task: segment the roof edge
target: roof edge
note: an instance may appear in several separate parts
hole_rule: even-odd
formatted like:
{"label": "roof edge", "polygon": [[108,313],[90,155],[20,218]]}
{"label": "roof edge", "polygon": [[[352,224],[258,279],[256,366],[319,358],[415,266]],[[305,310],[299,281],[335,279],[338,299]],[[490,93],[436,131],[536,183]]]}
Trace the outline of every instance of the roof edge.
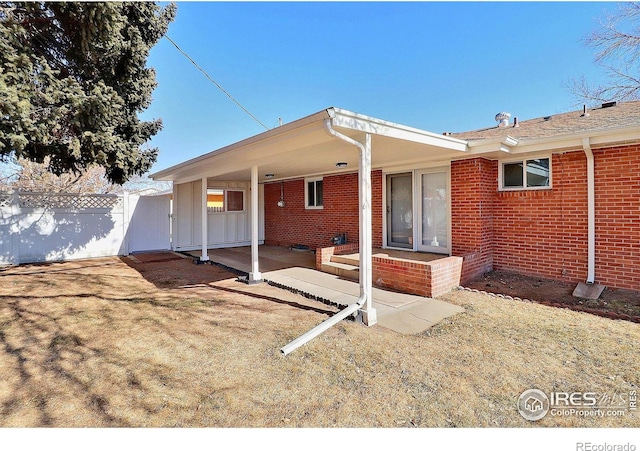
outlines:
{"label": "roof edge", "polygon": [[155,172],[148,176],[154,180],[171,180],[170,175],[176,173],[185,168],[194,164],[205,160],[213,156],[221,155],[228,152],[257,143],[261,141],[265,141],[290,132],[315,122],[333,117],[335,107],[330,107],[296,120],[271,129],[256,135],[251,136],[242,140],[198,156],[183,162]]}

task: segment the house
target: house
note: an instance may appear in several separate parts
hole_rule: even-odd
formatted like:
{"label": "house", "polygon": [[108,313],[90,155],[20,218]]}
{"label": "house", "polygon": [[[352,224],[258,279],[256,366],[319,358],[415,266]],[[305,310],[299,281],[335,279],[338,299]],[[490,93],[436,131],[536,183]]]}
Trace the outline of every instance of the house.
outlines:
{"label": "house", "polygon": [[544,408],[543,402],[537,398],[532,396],[530,396],[525,402],[525,408],[530,412],[534,413],[543,410]]}
{"label": "house", "polygon": [[[252,245],[252,282],[262,279],[258,263],[259,244],[294,245],[334,249],[332,239],[346,236],[347,245],[359,249],[362,299],[369,297],[376,263],[370,252],[373,247],[440,254],[449,260],[443,268],[428,267],[423,274],[434,280],[446,277],[432,271],[445,271],[457,286],[495,268],[574,282],[598,282],[612,287],[640,289],[640,102],[608,103],[594,108],[520,121],[503,112],[495,117],[499,124],[485,129],[461,133],[434,133],[335,108],[327,109],[153,174],[153,179],[174,181],[174,250],[202,249],[202,259],[207,259],[207,248]],[[392,278],[423,283],[412,271],[419,265],[407,264],[407,274]],[[403,269],[394,263],[388,267],[392,271]]]}

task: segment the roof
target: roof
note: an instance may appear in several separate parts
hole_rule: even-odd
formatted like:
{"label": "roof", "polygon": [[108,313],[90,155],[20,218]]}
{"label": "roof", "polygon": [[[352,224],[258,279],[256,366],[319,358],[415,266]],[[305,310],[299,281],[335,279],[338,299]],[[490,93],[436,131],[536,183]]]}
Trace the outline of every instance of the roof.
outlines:
{"label": "roof", "polygon": [[509,136],[520,141],[566,135],[598,130],[615,129],[636,126],[640,126],[640,101],[622,102],[613,102],[599,106],[595,108],[587,109],[587,115],[583,115],[583,109],[575,111],[542,117],[518,122],[518,126],[514,126],[514,120],[506,126],[488,128],[471,131],[450,134],[449,136],[468,141],[482,140],[500,138]]}
{"label": "roof", "polygon": [[180,183],[199,179],[245,181],[251,180],[251,168],[257,165],[260,182],[271,182],[288,179],[357,171],[359,163],[358,150],[354,145],[337,138],[328,131],[328,125],[346,137],[362,142],[366,133],[370,135],[372,142],[372,165],[374,169],[429,159],[447,163],[458,154],[467,151],[466,143],[455,138],[378,119],[338,108],[332,107],[184,162],[150,175],[153,180],[169,180]]}
{"label": "roof", "polygon": [[257,167],[259,182],[266,183],[297,178],[352,172],[359,166],[358,150],[353,146],[328,131],[330,127],[345,137],[362,142],[366,133],[371,139],[371,164],[373,169],[401,170],[418,165],[447,165],[453,160],[477,157],[500,159],[518,154],[531,154],[543,152],[580,150],[587,146],[596,148],[640,141],[640,101],[624,102],[588,109],[588,115],[584,115],[582,110],[519,122],[517,127],[512,124],[461,133],[439,134],[394,123],[333,107],[318,112],[157,172],[149,176],[155,180],[165,180],[183,183],[199,179],[245,181],[251,180],[252,167]]}

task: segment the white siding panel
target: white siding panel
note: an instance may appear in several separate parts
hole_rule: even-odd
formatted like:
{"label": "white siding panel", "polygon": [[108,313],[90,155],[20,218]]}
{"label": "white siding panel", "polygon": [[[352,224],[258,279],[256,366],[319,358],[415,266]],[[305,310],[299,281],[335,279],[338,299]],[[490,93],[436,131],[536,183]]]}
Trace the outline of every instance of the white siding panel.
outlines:
{"label": "white siding panel", "polygon": [[226,226],[225,243],[230,243],[242,241],[238,239],[237,232],[238,214],[226,214]]}
{"label": "white siding panel", "polygon": [[194,244],[193,239],[193,199],[193,183],[177,184],[177,191],[178,195],[177,204],[177,210],[175,213],[175,219],[178,224],[177,228],[176,245],[178,247],[190,246]]}
{"label": "white siding panel", "polygon": [[225,231],[226,227],[225,214],[221,213],[215,213],[213,214],[209,214],[208,219],[208,242],[210,245],[221,244],[225,242]]}

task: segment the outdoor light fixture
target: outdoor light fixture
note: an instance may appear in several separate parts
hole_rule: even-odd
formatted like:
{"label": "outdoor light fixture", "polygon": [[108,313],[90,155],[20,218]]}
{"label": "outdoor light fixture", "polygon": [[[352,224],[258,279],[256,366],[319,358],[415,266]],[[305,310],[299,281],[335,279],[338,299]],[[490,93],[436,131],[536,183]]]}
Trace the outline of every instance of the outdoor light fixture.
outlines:
{"label": "outdoor light fixture", "polygon": [[267,179],[271,179],[275,177],[276,176],[272,173],[267,173],[269,174],[265,174],[265,178]]}
{"label": "outdoor light fixture", "polygon": [[338,162],[337,164],[336,162],[336,167],[339,168],[343,168],[347,167],[348,163],[346,162]]}
{"label": "outdoor light fixture", "polygon": [[285,206],[284,195],[284,186],[282,181],[281,183],[281,199],[277,202],[277,206],[281,208],[282,208]]}

